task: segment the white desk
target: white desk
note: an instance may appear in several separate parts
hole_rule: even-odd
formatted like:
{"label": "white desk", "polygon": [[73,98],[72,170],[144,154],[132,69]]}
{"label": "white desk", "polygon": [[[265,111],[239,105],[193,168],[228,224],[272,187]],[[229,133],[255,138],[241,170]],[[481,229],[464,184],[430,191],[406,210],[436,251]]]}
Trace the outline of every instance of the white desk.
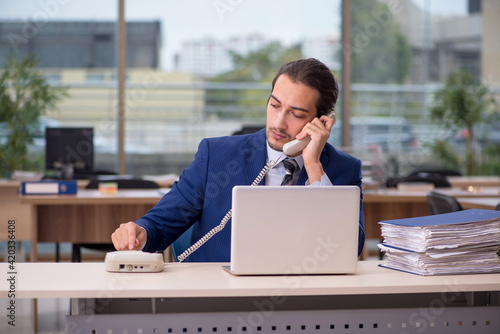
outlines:
{"label": "white desk", "polygon": [[500,197],[476,198],[459,198],[461,197],[457,198],[457,199],[464,209],[471,209],[475,208],[480,209],[495,210],[497,205],[500,203]]}
{"label": "white desk", "polygon": [[[101,263],[16,263],[16,298],[81,298],[72,305],[73,315],[68,317],[67,332],[97,333],[111,331],[121,333],[126,329],[135,333],[140,329],[145,333],[212,332],[215,327],[218,332],[253,333],[317,333],[330,332],[334,328],[343,330],[350,329],[349,333],[366,332],[378,328],[384,333],[404,333],[426,328],[425,333],[468,333],[474,330],[483,333],[497,333],[500,328],[500,274],[423,277],[378,267],[376,261],[360,261],[355,275],[279,276],[236,277],[223,270],[219,263],[167,263],[162,273],[107,273]],[[0,298],[7,298],[8,282],[4,278],[0,282]],[[1,270],[6,276],[9,271],[7,263],[0,263]]]}
{"label": "white desk", "polygon": [[[273,276],[235,276],[220,268],[225,263],[166,263],[164,272],[158,273],[112,273],[105,271],[103,263],[16,263],[19,280],[17,288],[17,298],[101,298],[104,291],[115,298],[160,297],[222,297],[263,296],[270,295],[278,290],[287,295],[349,295],[403,293],[431,293],[443,291],[444,284],[449,292],[474,291],[500,291],[500,274],[490,274],[423,277],[378,267],[378,261],[359,261],[356,274],[352,275]],[[0,280],[0,298],[6,298],[7,280]],[[5,273],[9,271],[6,263],[0,263],[1,272]]]}

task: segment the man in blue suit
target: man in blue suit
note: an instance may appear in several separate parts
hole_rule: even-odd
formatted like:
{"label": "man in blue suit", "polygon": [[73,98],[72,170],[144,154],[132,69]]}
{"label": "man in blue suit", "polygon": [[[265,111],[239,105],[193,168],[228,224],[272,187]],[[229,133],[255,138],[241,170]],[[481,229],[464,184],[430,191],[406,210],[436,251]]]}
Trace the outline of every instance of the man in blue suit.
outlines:
{"label": "man in blue suit", "polygon": [[[355,185],[361,187],[361,161],[340,151],[327,143],[334,120],[326,115],[333,111],[339,92],[337,81],[331,71],[317,59],[301,59],[284,65],[279,69],[272,83],[272,90],[268,101],[266,128],[253,134],[205,139],[201,141],[193,162],[181,175],[170,191],[147,214],[136,221],[122,224],[111,236],[116,250],[139,249],[150,252],[163,251],[193,224],[191,242],[195,242],[216,226],[231,208],[232,188],[237,185],[250,185],[267,162],[272,161],[277,162],[261,182],[262,185],[280,185],[286,172],[282,160],[288,157],[281,152],[285,143],[310,136],[311,140],[303,150],[291,158],[298,167],[292,184],[312,186]],[[186,261],[211,262],[230,262],[230,224],[225,229],[215,235],[189,257]],[[362,250],[365,238],[361,194],[360,201],[360,211],[358,255]]]}

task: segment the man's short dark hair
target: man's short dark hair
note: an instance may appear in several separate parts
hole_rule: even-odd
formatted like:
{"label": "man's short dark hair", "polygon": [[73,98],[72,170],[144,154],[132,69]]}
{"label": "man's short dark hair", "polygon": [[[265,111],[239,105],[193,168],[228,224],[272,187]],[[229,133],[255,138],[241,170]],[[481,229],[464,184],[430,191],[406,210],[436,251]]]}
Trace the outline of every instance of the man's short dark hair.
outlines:
{"label": "man's short dark hair", "polygon": [[316,103],[317,115],[319,117],[327,114],[333,111],[339,94],[339,88],[336,78],[328,67],[318,60],[313,58],[303,59],[290,62],[282,66],[278,71],[272,83],[272,89],[273,89],[278,78],[283,74],[287,75],[293,82],[298,82],[315,89],[319,92],[319,97]]}

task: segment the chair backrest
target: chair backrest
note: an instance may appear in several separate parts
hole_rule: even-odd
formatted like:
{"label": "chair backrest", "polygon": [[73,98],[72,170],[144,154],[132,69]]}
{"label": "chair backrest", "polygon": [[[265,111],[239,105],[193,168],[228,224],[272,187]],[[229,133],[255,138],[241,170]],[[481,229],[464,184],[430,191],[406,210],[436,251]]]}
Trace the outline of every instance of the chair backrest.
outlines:
{"label": "chair backrest", "polygon": [[402,177],[388,178],[386,183],[387,187],[397,187],[397,184],[402,182],[409,183],[422,182],[429,183],[433,184],[435,188],[451,188],[451,183],[443,176],[438,174],[418,173],[410,176]]}
{"label": "chair backrest", "polygon": [[461,172],[457,170],[448,169],[442,168],[429,168],[425,169],[421,169],[412,171],[408,176],[409,177],[417,176],[424,173],[427,174],[436,174],[444,177],[451,176],[462,176]]}
{"label": "chair backrest", "polygon": [[438,214],[454,212],[463,210],[461,205],[454,197],[439,193],[435,192],[429,192],[427,195],[427,204],[429,211],[430,215]]}
{"label": "chair backrest", "polygon": [[264,128],[265,127],[264,123],[263,125],[245,126],[244,126],[239,130],[236,131],[231,134],[232,136],[239,135],[249,134],[254,133]]}
{"label": "chair backrest", "polygon": [[172,248],[175,260],[177,263],[177,256],[178,256],[183,253],[186,249],[190,247],[191,237],[193,226],[191,226],[188,230],[183,233],[177,240],[172,243]]}
{"label": "chair backrest", "polygon": [[496,210],[500,211],[500,201],[496,206],[495,210]]}
{"label": "chair backrest", "polygon": [[451,184],[447,181],[446,177],[439,174],[429,173],[419,173],[414,175],[406,177],[405,183],[406,182],[425,182],[434,184],[435,188],[443,187],[447,188],[451,187]]}
{"label": "chair backrest", "polygon": [[101,182],[110,182],[117,183],[119,189],[159,189],[159,185],[155,182],[150,180],[138,179],[107,179],[105,180],[93,179],[89,181],[85,189],[98,189],[98,184]]}

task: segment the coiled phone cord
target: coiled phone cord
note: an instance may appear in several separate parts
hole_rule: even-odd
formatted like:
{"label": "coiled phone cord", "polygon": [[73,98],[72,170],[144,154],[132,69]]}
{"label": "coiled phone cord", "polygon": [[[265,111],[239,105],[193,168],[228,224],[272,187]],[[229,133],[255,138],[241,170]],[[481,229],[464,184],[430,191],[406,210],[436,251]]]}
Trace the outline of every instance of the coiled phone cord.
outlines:
{"label": "coiled phone cord", "polygon": [[[232,216],[232,209],[230,209],[221,221],[219,225],[215,227],[208,232],[194,244],[187,249],[181,254],[177,258],[179,262],[185,261],[184,260],[199,248],[212,237],[217,233],[224,229],[226,224]],[[276,163],[276,162],[272,160],[265,165],[251,185],[252,186],[257,186],[262,180],[267,173]],[[279,161],[283,154],[282,155],[275,161]]]}

